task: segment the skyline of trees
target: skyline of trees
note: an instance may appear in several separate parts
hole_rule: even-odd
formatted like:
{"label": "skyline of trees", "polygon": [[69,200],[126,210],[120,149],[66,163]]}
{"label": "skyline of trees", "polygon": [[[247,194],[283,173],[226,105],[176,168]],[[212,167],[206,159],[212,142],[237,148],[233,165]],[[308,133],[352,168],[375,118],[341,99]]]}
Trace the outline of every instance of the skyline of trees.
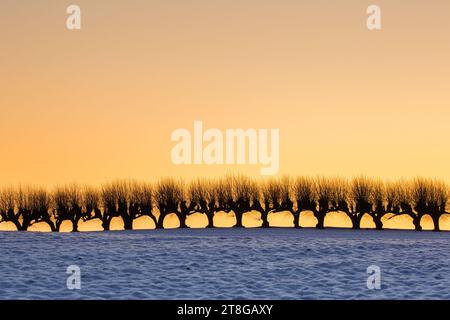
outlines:
{"label": "skyline of trees", "polygon": [[41,222],[46,223],[52,231],[60,231],[63,221],[71,221],[73,231],[78,231],[79,222],[99,219],[104,230],[109,230],[112,219],[118,217],[122,219],[125,230],[132,230],[134,221],[142,216],[148,216],[154,223],[156,228],[164,228],[164,219],[170,214],[175,214],[178,218],[180,228],[187,228],[186,219],[194,213],[205,214],[208,220],[207,228],[214,228],[214,215],[219,212],[234,213],[236,221],[235,227],[241,227],[244,214],[253,211],[259,212],[262,228],[270,228],[269,215],[288,211],[292,216],[294,228],[300,228],[300,218],[303,212],[311,212],[317,220],[316,228],[323,229],[326,215],[331,212],[341,212],[348,216],[354,229],[360,229],[363,215],[371,216],[376,229],[383,229],[383,217],[388,214],[409,216],[412,220],[415,230],[422,230],[421,221],[426,214],[432,218],[435,232],[440,230],[439,221],[441,216],[448,213],[449,187],[443,182],[436,179],[420,178],[387,182],[378,179],[361,176],[350,179],[334,177],[291,177],[287,176],[260,181],[241,175],[234,175],[217,179],[199,178],[188,182],[171,178],[163,179],[153,184],[131,180],[118,180],[105,184],[98,188],[73,184],[56,187],[50,192],[40,187],[23,186],[1,188],[0,193],[0,222],[12,222],[19,231],[26,231],[31,225]]}

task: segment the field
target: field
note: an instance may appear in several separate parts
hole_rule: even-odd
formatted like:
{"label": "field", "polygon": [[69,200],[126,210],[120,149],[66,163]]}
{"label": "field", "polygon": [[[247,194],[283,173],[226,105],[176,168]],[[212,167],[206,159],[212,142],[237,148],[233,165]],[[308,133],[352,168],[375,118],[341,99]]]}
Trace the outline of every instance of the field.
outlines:
{"label": "field", "polygon": [[[0,263],[2,275],[0,279],[0,299],[228,299],[450,299],[450,265],[450,234],[446,232],[421,232],[392,230],[298,229],[290,228],[250,229],[236,228],[190,229],[185,229],[67,233],[0,232]],[[66,285],[67,277],[66,270],[69,265],[79,266],[81,273],[81,290],[69,290]],[[367,267],[373,265],[381,268],[381,290],[371,290],[367,288]]]}

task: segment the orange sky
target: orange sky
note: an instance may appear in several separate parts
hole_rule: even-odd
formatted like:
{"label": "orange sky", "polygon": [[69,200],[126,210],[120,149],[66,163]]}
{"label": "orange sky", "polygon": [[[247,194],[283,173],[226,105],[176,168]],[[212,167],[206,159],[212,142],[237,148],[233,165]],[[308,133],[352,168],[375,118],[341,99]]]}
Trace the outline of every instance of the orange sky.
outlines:
{"label": "orange sky", "polygon": [[[3,0],[0,4],[0,184],[27,183],[50,185],[72,181],[96,184],[116,178],[134,178],[150,180],[163,176],[216,176],[237,170],[252,175],[259,175],[260,166],[175,166],[170,159],[170,133],[177,128],[192,128],[193,120],[202,120],[205,128],[280,128],[280,174],[325,175],[353,176],[361,173],[385,178],[422,175],[442,178],[450,182],[450,154],[448,126],[450,119],[450,4],[449,0],[373,1],[350,0],[334,1],[253,0],[235,1],[226,0],[92,1],[21,1]],[[69,31],[65,28],[66,6],[77,3],[82,9],[82,31]],[[366,9],[369,4],[379,4],[382,10],[382,31],[368,31],[366,27]]]}

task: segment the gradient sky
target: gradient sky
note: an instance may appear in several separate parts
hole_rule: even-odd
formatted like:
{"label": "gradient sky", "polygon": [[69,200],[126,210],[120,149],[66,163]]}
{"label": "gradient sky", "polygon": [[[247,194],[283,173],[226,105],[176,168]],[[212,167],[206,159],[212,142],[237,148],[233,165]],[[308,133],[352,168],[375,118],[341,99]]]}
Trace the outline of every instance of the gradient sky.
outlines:
{"label": "gradient sky", "polygon": [[[116,178],[133,178],[149,180],[164,176],[217,176],[237,170],[257,177],[261,166],[174,166],[170,159],[170,133],[177,128],[192,128],[193,120],[202,120],[205,128],[280,128],[280,174],[352,176],[362,174],[387,178],[422,176],[441,177],[450,183],[450,18],[450,2],[446,0],[416,1],[307,0],[159,0],[31,1],[1,0],[0,5],[0,184],[28,183],[50,185],[74,181],[97,184]],[[66,7],[77,3],[82,9],[82,31],[70,31],[65,28]],[[366,27],[366,7],[377,3],[382,9],[382,31],[369,31]]]}

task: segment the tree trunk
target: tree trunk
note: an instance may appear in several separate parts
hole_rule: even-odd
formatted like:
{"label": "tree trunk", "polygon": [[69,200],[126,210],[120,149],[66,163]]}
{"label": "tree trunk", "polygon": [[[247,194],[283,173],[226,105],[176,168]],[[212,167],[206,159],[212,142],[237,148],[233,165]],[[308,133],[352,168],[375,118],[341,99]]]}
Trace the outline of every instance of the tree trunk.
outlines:
{"label": "tree trunk", "polygon": [[17,229],[17,231],[22,231],[22,227],[19,221],[17,220],[19,219],[13,219],[15,220],[11,220],[11,223],[12,221]]}
{"label": "tree trunk", "polygon": [[81,218],[81,216],[77,217],[72,221],[73,228],[72,232],[76,232],[80,231],[78,229],[78,224]]}
{"label": "tree trunk", "polygon": [[110,223],[112,219],[112,217],[107,217],[104,221],[103,219],[102,226],[103,227],[105,231],[109,231],[110,229]]}
{"label": "tree trunk", "polygon": [[54,223],[48,218],[49,219],[45,219],[44,222],[48,224],[52,232],[56,232],[56,229]]}
{"label": "tree trunk", "polygon": [[318,221],[316,227],[318,229],[324,229],[324,224],[325,214],[321,213],[316,213],[318,214],[314,214]]}
{"label": "tree trunk", "polygon": [[157,223],[156,226],[157,229],[163,229],[164,227],[163,222],[164,224],[164,219],[166,215],[162,213],[160,213],[158,217]]}
{"label": "tree trunk", "polygon": [[62,223],[64,220],[57,219],[56,222],[55,228],[56,232],[59,232],[60,231],[60,227]]}
{"label": "tree trunk", "polygon": [[373,217],[374,224],[375,222],[376,230],[381,230],[383,229],[383,225],[381,220],[381,216],[375,215]]}
{"label": "tree trunk", "polygon": [[207,217],[208,219],[208,223],[207,228],[212,228],[216,227],[214,225],[214,212],[206,212]]}
{"label": "tree trunk", "polygon": [[300,217],[300,213],[293,213],[293,218],[294,228],[300,228],[299,221]]}
{"label": "tree trunk", "polygon": [[262,225],[260,226],[263,228],[269,228],[270,226],[268,219],[268,213],[264,211],[263,211],[259,214],[261,214]]}
{"label": "tree trunk", "polygon": [[20,230],[18,231],[27,231],[29,226],[31,222],[31,220],[26,218],[24,219],[23,219],[21,227],[20,225]]}
{"label": "tree trunk", "polygon": [[415,230],[418,231],[422,231],[422,228],[420,224],[422,216],[420,215],[412,215],[413,221],[414,227],[415,225]]}
{"label": "tree trunk", "polygon": [[124,229],[127,230],[131,230],[133,229],[132,225],[133,223],[133,219],[127,215],[126,215],[122,217],[124,224]]}
{"label": "tree trunk", "polygon": [[243,227],[242,220],[243,216],[243,212],[241,212],[237,211],[236,213],[235,211],[236,222],[235,227]]}
{"label": "tree trunk", "polygon": [[358,230],[360,229],[361,215],[355,214],[351,216],[352,224],[352,229]]}
{"label": "tree trunk", "polygon": [[440,219],[440,215],[434,214],[433,213],[432,217],[434,225],[434,231],[440,231],[439,221]]}
{"label": "tree trunk", "polygon": [[180,224],[179,228],[187,228],[186,221],[187,216],[185,214],[181,213],[182,214],[177,214]]}

